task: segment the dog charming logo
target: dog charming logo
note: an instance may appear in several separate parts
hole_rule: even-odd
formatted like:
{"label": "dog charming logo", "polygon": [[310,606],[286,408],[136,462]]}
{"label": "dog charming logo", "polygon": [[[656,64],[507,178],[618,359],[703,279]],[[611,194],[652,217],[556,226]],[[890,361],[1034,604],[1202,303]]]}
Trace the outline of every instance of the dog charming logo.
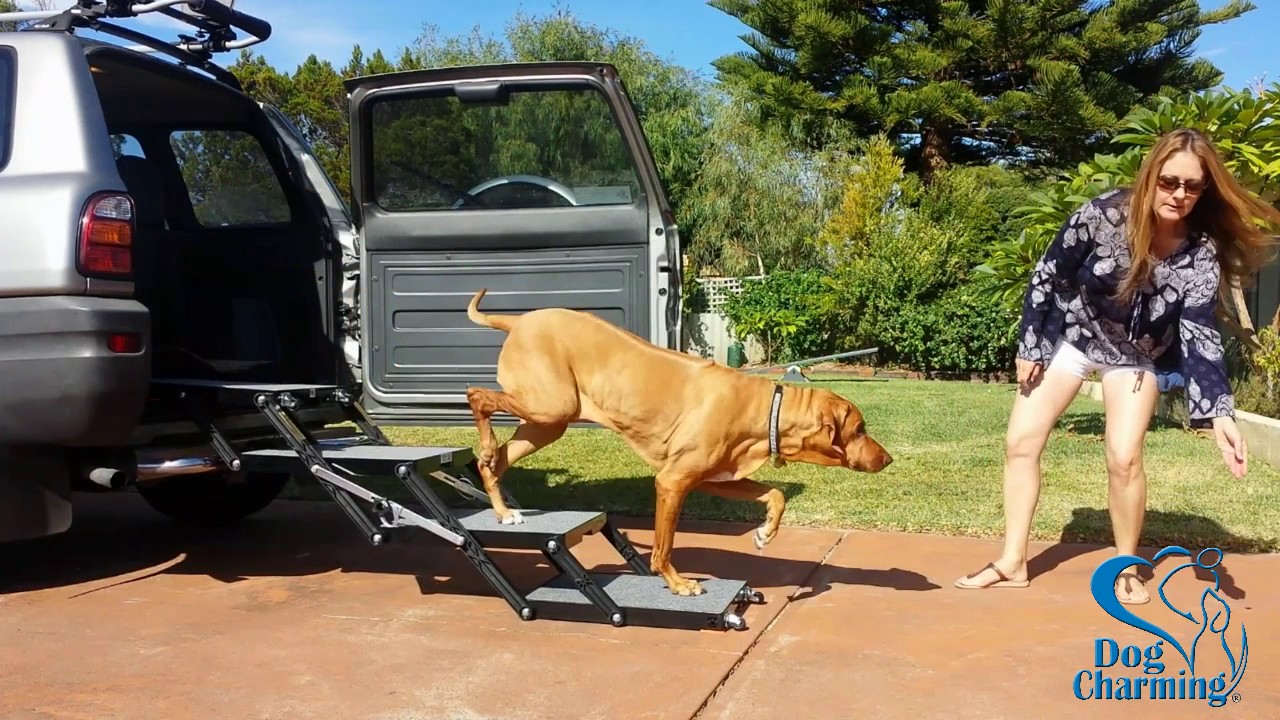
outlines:
{"label": "dog charming logo", "polygon": [[[1208,705],[1216,708],[1241,698],[1235,691],[1244,674],[1248,652],[1247,637],[1243,624],[1239,622],[1238,641],[1230,640],[1238,633],[1231,629],[1231,608],[1219,593],[1220,581],[1217,569],[1224,555],[1219,548],[1206,548],[1191,560],[1171,570],[1158,585],[1158,597],[1178,620],[1169,619],[1179,631],[1174,632],[1135,615],[1121,604],[1115,594],[1116,581],[1122,572],[1136,564],[1153,568],[1161,559],[1171,556],[1193,557],[1191,552],[1179,546],[1169,546],[1157,553],[1152,562],[1129,554],[1105,560],[1093,573],[1090,586],[1094,600],[1109,615],[1120,622],[1151,634],[1155,641],[1147,646],[1122,645],[1112,638],[1095,638],[1093,668],[1076,672],[1073,684],[1074,697],[1083,700],[1207,700]],[[1165,586],[1177,573],[1193,567],[1206,571],[1214,578],[1213,586],[1206,586],[1201,594],[1198,616],[1175,606],[1165,595]],[[1186,647],[1177,637],[1188,639]]]}

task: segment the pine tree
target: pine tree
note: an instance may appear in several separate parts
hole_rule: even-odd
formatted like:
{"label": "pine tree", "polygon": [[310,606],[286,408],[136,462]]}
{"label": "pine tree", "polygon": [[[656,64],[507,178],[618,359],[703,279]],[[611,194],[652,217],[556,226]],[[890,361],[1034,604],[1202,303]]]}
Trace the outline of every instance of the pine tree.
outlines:
{"label": "pine tree", "polygon": [[808,142],[818,143],[832,121],[849,123],[861,136],[884,132],[909,149],[910,166],[928,175],[947,164],[1015,160],[1050,166],[1071,165],[1098,150],[1107,133],[1132,108],[1164,87],[1195,92],[1218,85],[1223,74],[1210,62],[1192,57],[1201,27],[1238,18],[1256,7],[1247,0],[1232,0],[1214,11],[1203,11],[1194,0],[711,0],[708,4],[739,19],[753,30],[741,37],[751,50],[722,57],[715,62],[720,80],[745,90],[761,123],[777,123]]}

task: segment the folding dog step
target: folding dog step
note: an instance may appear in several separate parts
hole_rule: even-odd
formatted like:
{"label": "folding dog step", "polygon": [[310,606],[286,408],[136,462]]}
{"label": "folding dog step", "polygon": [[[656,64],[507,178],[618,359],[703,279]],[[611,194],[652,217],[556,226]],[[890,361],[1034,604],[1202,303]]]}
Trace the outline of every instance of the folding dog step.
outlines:
{"label": "folding dog step", "polygon": [[[342,448],[318,448],[320,456],[330,463],[354,474],[395,476],[397,467],[406,464],[412,465],[418,472],[428,474],[447,468],[464,465],[473,458],[469,448],[460,448],[376,445],[356,445]],[[266,472],[289,472],[308,468],[297,452],[287,448],[269,448],[242,452],[240,456],[246,468]]]}
{"label": "folding dog step", "polygon": [[266,394],[275,396],[288,395],[302,400],[328,402],[343,394],[344,390],[338,386],[294,383],[270,383],[200,379],[165,378],[152,380],[152,384],[156,390],[167,390],[171,392],[200,392],[236,401],[251,401],[259,395]]}
{"label": "folding dog step", "polygon": [[[188,403],[194,420],[209,432],[215,448],[230,468],[264,472],[304,472],[315,478],[360,531],[375,546],[385,543],[399,528],[417,527],[457,547],[522,620],[544,618],[698,629],[743,629],[740,607],[763,599],[742,581],[715,579],[701,581],[706,593],[691,597],[674,596],[602,512],[523,509],[503,490],[505,502],[521,514],[523,522],[503,525],[492,510],[489,496],[461,471],[476,460],[470,448],[392,445],[346,389],[331,386],[197,380],[169,380],[156,383]],[[210,404],[222,398],[252,403],[275,428],[284,447],[235,450],[211,420]],[[489,548],[539,549],[561,573],[527,595],[519,591],[488,554]],[[319,440],[296,420],[298,411],[324,403],[336,403],[362,431],[365,444],[333,445]],[[589,573],[568,550],[592,533],[600,533],[617,551],[634,574]],[[421,510],[410,509],[358,483],[361,476],[395,477],[417,501]],[[450,508],[439,497],[426,478],[435,478],[482,505],[478,508]],[[368,511],[357,502],[369,503]]]}
{"label": "folding dog step", "polygon": [[468,508],[451,510],[462,526],[486,548],[503,549],[542,549],[550,540],[572,547],[584,537],[599,532],[606,523],[606,513],[590,511],[550,511],[519,509],[525,522],[507,525],[501,524],[491,508],[475,509]]}
{"label": "folding dog step", "polygon": [[[688,629],[744,629],[745,625],[733,606],[748,603],[753,592],[744,581],[711,578],[700,581],[705,593],[695,596],[679,596],[670,591],[661,577],[652,575],[610,574],[590,572],[588,576],[623,613],[627,624]],[[527,599],[540,618],[592,622],[607,622],[595,603],[583,592],[570,574],[564,572],[527,594]]]}

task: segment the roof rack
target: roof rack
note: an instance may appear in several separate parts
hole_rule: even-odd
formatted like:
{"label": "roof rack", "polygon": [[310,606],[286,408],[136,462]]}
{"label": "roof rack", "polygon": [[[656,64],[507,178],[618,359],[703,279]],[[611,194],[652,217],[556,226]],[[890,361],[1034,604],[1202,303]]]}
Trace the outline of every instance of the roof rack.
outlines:
{"label": "roof rack", "polygon": [[[139,44],[125,49],[141,52],[160,52],[175,58],[184,64],[197,67],[240,90],[240,84],[233,74],[213,63],[211,59],[214,53],[234,51],[263,42],[271,36],[272,27],[267,21],[237,10],[219,0],[154,0],[150,2],[133,4],[125,0],[78,0],[75,6],[64,10],[25,11],[0,13],[0,22],[31,22],[24,30],[72,32],[81,27],[107,33]],[[195,28],[194,36],[180,35],[178,42],[168,42],[115,24],[104,22],[102,18],[130,18],[150,13],[159,13]],[[251,36],[241,39],[236,36],[237,29]],[[179,6],[186,6],[186,12],[179,10]]]}

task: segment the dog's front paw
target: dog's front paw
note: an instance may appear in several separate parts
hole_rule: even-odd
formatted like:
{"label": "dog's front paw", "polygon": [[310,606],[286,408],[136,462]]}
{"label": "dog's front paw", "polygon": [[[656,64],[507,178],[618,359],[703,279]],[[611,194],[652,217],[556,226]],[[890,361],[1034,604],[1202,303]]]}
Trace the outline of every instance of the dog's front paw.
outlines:
{"label": "dog's front paw", "polygon": [[699,582],[684,578],[678,578],[670,584],[670,588],[673,593],[685,597],[702,595],[705,591]]}
{"label": "dog's front paw", "polygon": [[764,524],[755,529],[752,539],[758,551],[763,551],[766,546],[778,535],[776,530],[770,532]]}
{"label": "dog's front paw", "polygon": [[502,525],[514,525],[523,523],[525,520],[519,511],[514,509],[508,509],[505,515],[499,515],[499,520]]}

